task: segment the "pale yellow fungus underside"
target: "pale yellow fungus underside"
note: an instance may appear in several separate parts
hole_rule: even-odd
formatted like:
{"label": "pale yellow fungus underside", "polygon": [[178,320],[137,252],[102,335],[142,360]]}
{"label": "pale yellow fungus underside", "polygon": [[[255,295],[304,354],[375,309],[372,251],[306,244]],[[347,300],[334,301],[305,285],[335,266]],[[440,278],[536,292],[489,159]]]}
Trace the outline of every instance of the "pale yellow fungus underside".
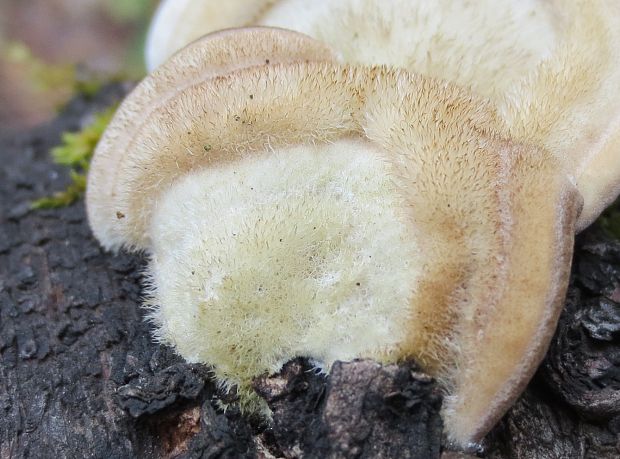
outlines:
{"label": "pale yellow fungus underside", "polygon": [[244,160],[199,170],[178,181],[161,199],[149,229],[153,239],[150,284],[153,288],[149,303],[155,305],[152,316],[158,326],[158,337],[164,342],[173,344],[178,352],[192,362],[209,362],[220,380],[247,390],[257,375],[276,372],[294,356],[311,356],[321,368],[329,369],[335,360],[350,360],[363,355],[381,360],[395,357],[394,350],[404,340],[413,285],[421,270],[416,242],[404,217],[403,206],[385,160],[368,142],[344,138],[333,142],[280,148]]}

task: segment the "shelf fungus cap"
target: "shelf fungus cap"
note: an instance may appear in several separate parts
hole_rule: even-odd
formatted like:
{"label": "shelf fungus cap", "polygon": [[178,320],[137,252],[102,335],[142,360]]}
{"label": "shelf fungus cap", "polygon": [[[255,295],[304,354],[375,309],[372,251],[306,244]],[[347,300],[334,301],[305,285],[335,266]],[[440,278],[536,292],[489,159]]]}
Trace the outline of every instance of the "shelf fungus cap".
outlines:
{"label": "shelf fungus cap", "polygon": [[[304,355],[328,370],[334,361],[368,357],[388,362],[412,357],[440,381],[446,392],[443,414],[449,438],[462,446],[481,439],[521,392],[544,355],[562,305],[567,284],[575,225],[581,198],[551,152],[503,138],[501,118],[491,104],[451,84],[388,68],[341,65],[329,60],[329,50],[309,39],[299,39],[294,55],[282,50],[269,66],[264,63],[269,40],[287,32],[260,29],[232,31],[193,43],[141,83],[119,109],[95,154],[90,171],[87,205],[92,230],[105,247],[141,249],[149,254],[147,303],[158,340],[174,347],[187,361],[208,363],[224,387],[237,386],[243,408],[257,409],[257,398],[250,393],[253,378],[276,371],[291,358]],[[226,59],[218,42],[228,39],[239,46]],[[245,51],[248,38],[261,47],[254,61]]]}
{"label": "shelf fungus cap", "polygon": [[[517,141],[538,145],[554,153],[584,198],[584,206],[577,225],[578,232],[588,226],[620,194],[620,46],[620,3],[615,0],[583,0],[568,2],[532,0],[479,0],[475,2],[408,0],[346,0],[335,2],[328,0],[280,0],[261,4],[252,12],[253,24],[282,27],[299,31],[322,41],[333,48],[341,60],[348,63],[397,66],[432,77],[444,79],[469,88],[477,94],[490,98],[500,110],[510,136]],[[195,24],[194,34],[206,33],[216,28],[240,25],[240,15],[248,10],[243,2],[233,2],[227,14]],[[190,16],[215,8],[220,2],[204,0],[188,4],[184,14]],[[176,27],[172,21],[164,25],[155,20],[152,28],[174,33]]]}
{"label": "shelf fungus cap", "polygon": [[256,24],[282,27],[300,31],[323,41],[332,47],[346,62],[393,65],[468,87],[478,94],[491,98],[498,107],[512,138],[518,141],[538,145],[554,153],[584,198],[584,206],[577,225],[578,232],[588,226],[620,194],[620,47],[620,3],[615,0],[581,0],[572,2],[529,0],[481,0],[473,2],[406,0],[347,0],[335,3],[328,0],[320,0],[309,3],[302,0],[280,0],[260,17]]}
{"label": "shelf fungus cap", "polygon": [[[152,125],[151,118],[169,115],[168,102],[174,103],[180,94],[192,94],[204,98],[197,88],[205,81],[224,76],[246,67],[267,66],[283,62],[333,60],[329,47],[300,33],[275,28],[251,27],[220,31],[205,36],[191,44],[143,80],[123,102],[97,146],[88,179],[87,196],[89,221],[96,236],[106,248],[116,250],[123,246],[130,249],[146,249],[148,236],[145,229],[150,213],[149,206],[135,205],[142,199],[150,200],[151,190],[137,191],[135,200],[119,203],[116,198],[124,195],[130,182],[127,175],[135,175],[147,162],[157,160],[148,152],[138,154],[135,132]],[[205,155],[212,146],[206,141],[196,153],[188,149],[197,147],[195,143],[184,140],[188,144],[186,152],[193,153],[178,164],[174,163],[174,167],[189,167]],[[187,137],[197,136],[198,132],[188,126]],[[158,148],[154,137],[148,147]],[[162,157],[167,157],[169,151],[160,151]],[[148,155],[144,159],[139,154]]]}

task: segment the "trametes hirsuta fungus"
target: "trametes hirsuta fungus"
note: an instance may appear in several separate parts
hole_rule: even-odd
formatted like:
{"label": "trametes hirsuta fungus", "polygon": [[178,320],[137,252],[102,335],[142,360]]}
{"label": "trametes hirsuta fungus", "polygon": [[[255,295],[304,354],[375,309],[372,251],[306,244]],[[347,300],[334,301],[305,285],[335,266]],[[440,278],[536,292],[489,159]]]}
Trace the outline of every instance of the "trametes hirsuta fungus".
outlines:
{"label": "trametes hirsuta fungus", "polygon": [[[620,55],[617,44],[620,40],[620,3],[616,0],[481,0],[469,2],[446,0],[344,0],[336,2],[329,0],[278,0],[268,1],[236,0],[225,15],[211,14],[189,32],[197,36],[222,27],[234,27],[249,24],[275,26],[300,31],[327,43],[339,54],[341,62],[372,65],[384,64],[451,81],[494,101],[512,139],[544,147],[556,155],[584,198],[584,205],[576,230],[583,230],[619,195],[620,187]],[[153,67],[175,50],[178,43],[167,41],[166,36],[177,28],[182,13],[173,22],[165,19],[176,0],[164,0],[150,31],[149,53],[158,57],[150,61]],[[182,1],[187,16],[216,8],[220,3],[213,0]]]}
{"label": "trametes hirsuta fungus", "polygon": [[147,301],[157,337],[189,361],[209,363],[224,387],[237,386],[245,409],[263,409],[249,387],[256,376],[278,371],[287,360],[303,355],[328,371],[333,361],[369,357],[388,363],[412,357],[440,381],[446,392],[443,414],[449,438],[463,447],[481,439],[522,391],[544,355],[565,296],[576,221],[582,200],[554,155],[540,148],[511,141],[493,104],[451,84],[384,67],[337,64],[321,42],[281,29],[255,28],[223,31],[194,42],[145,79],[122,104],[98,146],[91,165],[87,194],[88,218],[95,234],[105,248],[141,250],[149,255]]}

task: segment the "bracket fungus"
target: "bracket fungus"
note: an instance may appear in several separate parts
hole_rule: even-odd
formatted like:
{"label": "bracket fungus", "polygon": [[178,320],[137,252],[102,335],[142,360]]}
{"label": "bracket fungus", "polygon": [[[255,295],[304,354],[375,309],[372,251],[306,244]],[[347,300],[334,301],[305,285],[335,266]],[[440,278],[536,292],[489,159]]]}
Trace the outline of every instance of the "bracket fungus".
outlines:
{"label": "bracket fungus", "polygon": [[277,371],[290,358],[305,355],[327,370],[333,361],[370,357],[386,362],[414,358],[439,380],[446,391],[443,414],[449,438],[461,446],[480,440],[522,391],[544,355],[563,302],[581,197],[554,155],[538,147],[510,140],[494,105],[452,84],[385,67],[338,64],[323,43],[282,29],[250,28],[214,33],[190,44],[141,82],[120,107],[97,148],[91,166],[87,194],[88,217],[93,231],[105,248],[145,251],[149,256],[147,301],[158,339],[174,347],[188,361],[209,363],[224,387],[236,386],[246,409],[259,408],[250,388],[252,378]]}
{"label": "bracket fungus", "polygon": [[[303,0],[239,1],[231,2],[224,15],[210,14],[190,32],[196,36],[224,27],[234,27],[250,24],[283,27],[307,34],[326,43],[338,53],[341,62],[371,65],[385,64],[456,83],[492,100],[513,139],[538,145],[554,153],[584,198],[584,206],[577,225],[578,232],[589,225],[620,194],[620,49],[620,3],[616,0],[479,0],[472,2],[409,0],[318,0],[310,2]],[[157,19],[151,27],[147,54],[158,54],[158,60],[150,60],[153,66],[175,51],[177,43],[166,40],[167,35],[176,30],[179,18],[168,21],[166,12],[176,0],[164,0]],[[187,17],[218,8],[220,3],[213,0],[194,0],[183,3]]]}

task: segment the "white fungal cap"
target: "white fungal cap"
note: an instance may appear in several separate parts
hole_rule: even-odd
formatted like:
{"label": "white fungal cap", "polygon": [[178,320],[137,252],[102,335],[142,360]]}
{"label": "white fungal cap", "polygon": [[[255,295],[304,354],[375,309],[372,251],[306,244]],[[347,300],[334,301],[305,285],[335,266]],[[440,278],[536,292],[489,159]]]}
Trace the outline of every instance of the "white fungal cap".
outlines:
{"label": "white fungal cap", "polygon": [[540,144],[556,154],[572,177],[584,199],[584,206],[577,225],[578,232],[595,220],[605,208],[615,200],[620,190],[620,60],[620,2],[613,0],[582,0],[554,4],[555,14],[561,40],[551,56],[541,61],[536,68],[510,89],[498,104],[510,128],[511,136],[520,141]]}
{"label": "white fungal cap", "polygon": [[228,28],[234,28],[252,25],[267,7],[276,0],[226,0],[222,1],[204,0],[163,0],[160,4],[150,25],[145,45],[145,56],[147,70],[152,71],[164,62],[177,51],[193,41],[208,33]]}
{"label": "white fungal cap", "polygon": [[447,394],[443,415],[450,438],[462,445],[480,440],[517,397],[545,353],[561,307],[567,282],[579,196],[549,152],[503,139],[503,124],[491,104],[449,84],[382,67],[355,67],[315,61],[331,55],[322,45],[297,34],[276,30],[254,29],[224,32],[192,44],[140,84],[120,108],[93,157],[87,193],[88,216],[94,232],[105,247],[142,249],[150,255],[148,302],[160,341],[173,345],[187,360],[209,363],[224,386],[239,385],[246,408],[256,400],[249,393],[253,377],[275,371],[291,357],[307,356],[328,366],[334,361],[368,356],[385,361],[414,357],[442,382]]}
{"label": "white fungal cap", "polygon": [[[313,0],[280,0],[266,3],[257,2],[254,10],[247,8],[244,2],[232,2],[226,14],[210,16],[196,25],[196,35],[220,28],[246,24],[251,15],[255,24],[283,27],[303,32],[330,45],[344,62],[362,64],[388,64],[457,83],[494,100],[514,139],[547,148],[558,157],[584,197],[584,207],[577,226],[578,231],[584,229],[617,197],[620,190],[620,111],[620,56],[617,44],[620,40],[620,3],[615,0],[582,0],[567,2],[539,0],[481,0],[473,2],[410,0]],[[213,0],[202,0],[186,10],[188,16],[220,6]],[[177,27],[173,20],[163,26],[159,16],[153,27],[173,33]],[[239,22],[238,16],[252,11]],[[235,4],[239,6],[236,13],[232,13]]]}

